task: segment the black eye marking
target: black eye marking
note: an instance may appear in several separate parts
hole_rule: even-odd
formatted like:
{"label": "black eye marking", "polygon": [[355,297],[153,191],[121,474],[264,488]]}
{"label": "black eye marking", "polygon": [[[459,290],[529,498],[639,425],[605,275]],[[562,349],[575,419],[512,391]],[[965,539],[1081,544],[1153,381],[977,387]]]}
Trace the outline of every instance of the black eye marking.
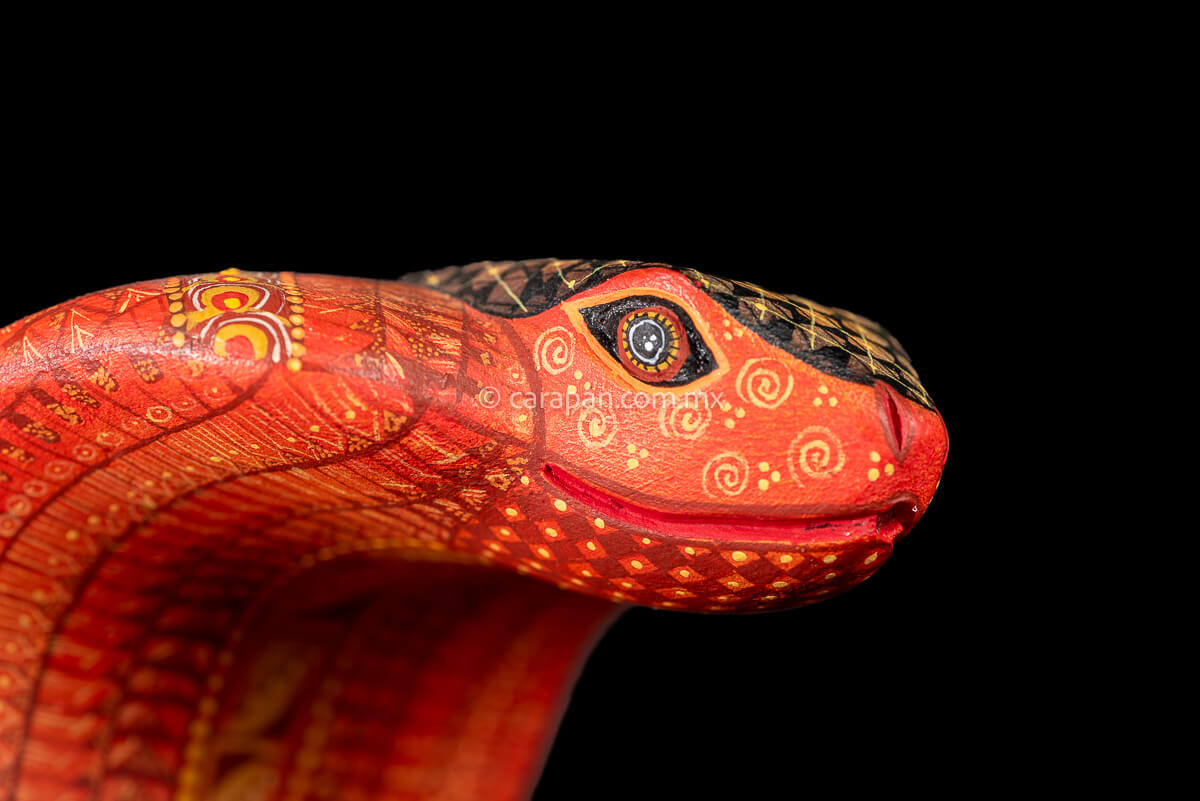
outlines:
{"label": "black eye marking", "polygon": [[580,313],[594,338],[634,377],[651,384],[676,386],[686,384],[717,369],[716,360],[686,312],[676,304],[656,296],[632,296],[610,302],[580,309]]}

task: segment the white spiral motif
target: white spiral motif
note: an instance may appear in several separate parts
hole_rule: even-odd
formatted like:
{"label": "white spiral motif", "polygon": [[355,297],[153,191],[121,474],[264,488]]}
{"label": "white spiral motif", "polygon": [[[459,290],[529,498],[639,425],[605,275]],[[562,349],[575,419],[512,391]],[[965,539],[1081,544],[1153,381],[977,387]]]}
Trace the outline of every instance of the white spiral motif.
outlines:
{"label": "white spiral motif", "polygon": [[774,409],[785,401],[793,389],[794,379],[786,364],[777,359],[767,358],[755,358],[745,362],[738,375],[736,386],[738,394],[745,401],[761,408]]}
{"label": "white spiral motif", "polygon": [[692,402],[690,396],[682,403],[678,403],[670,406],[664,405],[659,408],[659,430],[664,436],[688,440],[695,440],[703,434],[712,419],[712,413],[707,404]]}
{"label": "white spiral motif", "polygon": [[789,448],[788,464],[793,478],[797,483],[802,483],[799,474],[818,479],[826,479],[839,472],[844,465],[846,457],[839,438],[829,428],[822,426],[810,426],[801,431],[793,440]]}
{"label": "white spiral motif", "polygon": [[554,326],[541,333],[536,340],[534,346],[534,355],[535,367],[550,374],[559,374],[568,368],[573,362],[574,350],[574,338],[571,332],[563,326]]}
{"label": "white spiral motif", "polygon": [[613,440],[617,427],[616,417],[608,412],[597,408],[589,401],[584,403],[577,421],[577,428],[581,441],[586,447],[596,449],[605,447]]}
{"label": "white spiral motif", "polygon": [[704,469],[702,479],[704,491],[711,496],[737,496],[746,488],[749,476],[749,463],[740,454],[733,452],[723,452],[709,460]]}

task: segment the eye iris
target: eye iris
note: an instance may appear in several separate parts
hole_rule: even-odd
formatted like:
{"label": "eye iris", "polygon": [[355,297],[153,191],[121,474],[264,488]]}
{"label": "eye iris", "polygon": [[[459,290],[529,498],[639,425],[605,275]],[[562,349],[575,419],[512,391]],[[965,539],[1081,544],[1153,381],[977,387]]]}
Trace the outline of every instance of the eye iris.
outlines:
{"label": "eye iris", "polygon": [[620,323],[621,361],[632,371],[645,380],[656,381],[667,380],[675,375],[687,356],[688,348],[686,339],[682,335],[682,327],[671,311],[658,306],[627,313]]}

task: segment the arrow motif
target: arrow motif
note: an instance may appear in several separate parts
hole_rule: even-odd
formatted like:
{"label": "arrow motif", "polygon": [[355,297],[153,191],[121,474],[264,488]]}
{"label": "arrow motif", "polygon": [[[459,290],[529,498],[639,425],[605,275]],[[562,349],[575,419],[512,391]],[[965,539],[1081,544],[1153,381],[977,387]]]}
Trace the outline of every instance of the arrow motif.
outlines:
{"label": "arrow motif", "polygon": [[23,336],[23,358],[25,361],[44,360],[42,353],[32,344],[27,333]]}
{"label": "arrow motif", "polygon": [[146,298],[158,296],[160,292],[156,290],[153,291],[130,288],[126,292],[123,302],[117,310],[118,315],[124,313],[131,302],[138,298]]}
{"label": "arrow motif", "polygon": [[80,318],[89,323],[93,322],[88,318],[76,309],[72,309],[70,325],[71,329],[71,350],[76,351],[81,350],[84,346],[85,342],[84,337],[88,340],[93,339],[95,334],[86,330],[76,321]]}

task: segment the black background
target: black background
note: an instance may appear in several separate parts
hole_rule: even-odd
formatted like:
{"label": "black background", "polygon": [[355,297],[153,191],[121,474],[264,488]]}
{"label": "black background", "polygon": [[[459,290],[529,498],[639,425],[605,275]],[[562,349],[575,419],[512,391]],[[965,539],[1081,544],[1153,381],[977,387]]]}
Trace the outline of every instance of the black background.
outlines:
{"label": "black background", "polygon": [[1011,361],[1022,346],[1013,320],[1041,276],[1012,243],[1015,233],[1036,225],[945,167],[932,176],[920,162],[887,172],[831,165],[817,184],[802,164],[782,171],[772,159],[734,162],[715,172],[698,157],[660,173],[651,160],[639,174],[604,175],[603,169],[569,182],[548,166],[535,175],[512,163],[501,177],[450,171],[417,189],[401,171],[381,180],[365,173],[359,186],[317,184],[303,166],[247,181],[158,178],[127,187],[116,168],[97,178],[44,186],[21,219],[0,305],[4,322],[91,290],[133,281],[235,266],[380,277],[484,259],[617,258],[663,261],[798,294],[876,319],[902,341],[949,428],[950,454],[942,485],[925,518],[875,577],[846,595],[803,610],[750,616],[711,616],[633,609],[612,628],[585,667],[535,797],[539,801],[579,798],[704,798],[725,790],[747,799],[883,792],[964,791],[1018,782],[1049,757],[1048,742],[1071,720],[1057,693],[1067,679],[1044,657],[1048,639],[1061,634],[1040,607],[1039,518],[1023,501],[1022,477],[1008,469],[1008,455],[1027,446],[1020,405],[1035,395]]}

